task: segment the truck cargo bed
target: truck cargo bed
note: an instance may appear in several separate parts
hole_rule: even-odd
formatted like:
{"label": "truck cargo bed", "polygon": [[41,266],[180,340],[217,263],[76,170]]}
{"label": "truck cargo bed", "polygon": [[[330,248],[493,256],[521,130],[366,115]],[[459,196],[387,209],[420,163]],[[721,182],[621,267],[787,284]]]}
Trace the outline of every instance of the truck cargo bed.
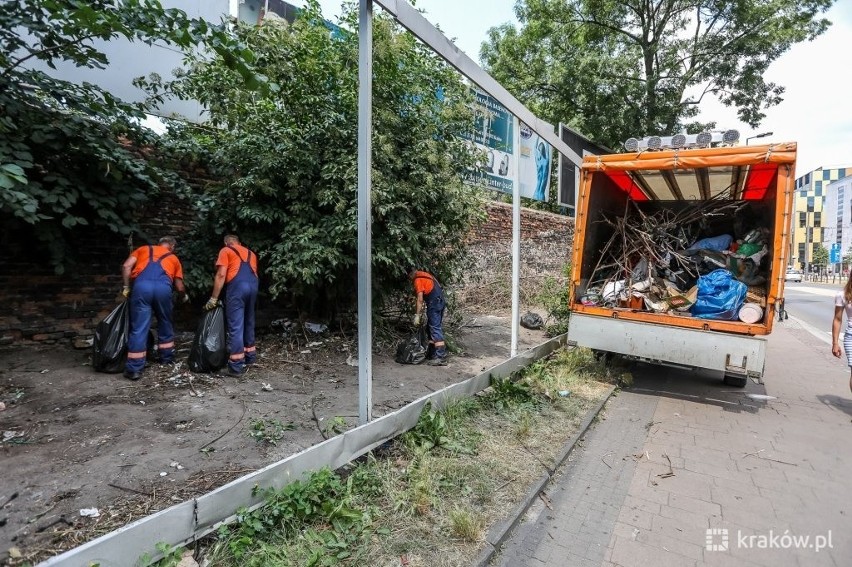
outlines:
{"label": "truck cargo bed", "polygon": [[[765,335],[771,332],[776,304],[783,295],[784,275],[789,254],[789,233],[795,161],[795,143],[765,146],[715,148],[585,157],[583,165],[575,232],[570,300],[574,318],[580,314],[585,329],[588,318],[617,320],[624,331],[645,332],[646,327],[625,326],[627,322],[704,332],[731,333],[742,335]],[[711,200],[715,203],[741,203],[751,222],[765,229],[768,252],[759,264],[766,281],[748,289],[764,303],[763,318],[756,323],[693,317],[687,312],[657,312],[616,302],[590,304],[581,302],[591,287],[598,291],[600,284],[600,266],[608,244],[613,238],[615,223],[627,214],[652,215],[663,211],[675,213]],[[707,236],[735,232],[735,218],[708,214],[701,221],[701,230]]]}

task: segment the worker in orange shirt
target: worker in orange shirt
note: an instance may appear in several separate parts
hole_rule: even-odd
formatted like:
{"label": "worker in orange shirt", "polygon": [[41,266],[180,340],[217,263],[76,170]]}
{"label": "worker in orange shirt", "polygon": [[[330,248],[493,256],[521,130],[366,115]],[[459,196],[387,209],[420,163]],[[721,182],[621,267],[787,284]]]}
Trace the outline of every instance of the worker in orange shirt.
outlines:
{"label": "worker in orange shirt", "polygon": [[122,295],[130,300],[130,329],[128,341],[128,352],[124,375],[127,379],[138,380],[145,365],[147,350],[147,339],[153,313],[157,317],[158,333],[158,345],[160,363],[173,363],[175,348],[172,315],[172,291],[173,287],[182,295],[185,303],[188,299],[183,281],[182,265],[174,252],[177,242],[173,237],[165,236],[159,240],[159,244],[142,246],[133,251],[121,267],[124,285]]}
{"label": "worker in orange shirt", "polygon": [[257,256],[247,248],[241,245],[237,235],[226,235],[224,239],[225,246],[220,250],[216,263],[216,269],[211,296],[205,307],[207,311],[219,305],[219,297],[224,288],[225,294],[224,303],[229,345],[229,374],[238,375],[245,373],[247,366],[256,362],[255,329],[255,308],[258,291]]}
{"label": "worker in orange shirt", "polygon": [[407,270],[408,276],[412,282],[416,296],[416,311],[413,322],[416,327],[424,323],[423,311],[425,305],[425,321],[428,326],[429,340],[429,348],[427,352],[427,364],[441,366],[447,365],[447,354],[442,326],[443,314],[446,305],[442,287],[436,278],[426,271],[419,271],[412,267]]}

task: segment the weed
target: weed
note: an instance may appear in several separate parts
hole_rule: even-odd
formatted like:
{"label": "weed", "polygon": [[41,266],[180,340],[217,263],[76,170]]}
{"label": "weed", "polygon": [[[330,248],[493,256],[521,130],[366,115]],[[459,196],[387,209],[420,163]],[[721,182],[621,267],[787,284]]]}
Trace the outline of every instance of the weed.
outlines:
{"label": "weed", "polygon": [[568,331],[569,319],[571,313],[568,295],[568,283],[570,279],[571,266],[568,264],[563,267],[563,277],[557,278],[550,276],[546,278],[542,284],[542,288],[536,298],[536,302],[542,305],[547,311],[545,331],[548,336],[555,336],[563,334]]}
{"label": "weed", "polygon": [[337,416],[327,422],[324,428],[324,431],[327,436],[337,435],[343,433],[347,428],[347,424],[344,418],[339,416]]}
{"label": "weed", "polygon": [[412,442],[423,450],[427,451],[433,448],[445,445],[450,442],[449,429],[448,430],[446,419],[443,413],[433,410],[430,403],[427,402],[422,411],[417,424],[406,436]]}
{"label": "weed", "polygon": [[474,542],[479,541],[484,525],[484,520],[480,515],[467,509],[459,508],[454,508],[449,514],[452,533],[457,537],[465,541]]}
{"label": "weed", "polygon": [[493,407],[498,410],[502,410],[521,405],[534,406],[535,400],[529,385],[524,379],[514,379],[511,377],[503,379],[496,379],[492,377],[491,382],[492,393],[489,397]]}
{"label": "weed", "polygon": [[264,505],[254,511],[240,510],[237,515],[237,525],[220,527],[219,537],[227,544],[227,550],[238,564],[265,564],[261,556],[275,546],[266,546],[271,540],[297,535],[309,544],[305,552],[307,556],[301,564],[312,565],[328,564],[322,559],[329,556],[339,560],[348,558],[351,550],[361,544],[362,533],[370,526],[372,514],[369,510],[353,506],[353,487],[356,480],[352,475],[344,482],[339,475],[325,468],[313,474],[305,481],[298,480],[278,490],[254,488],[254,496],[262,495],[265,501]]}
{"label": "weed", "polygon": [[153,562],[150,555],[146,553],[140,558],[140,563],[144,565],[150,565],[153,567],[175,567],[181,562],[184,550],[182,547],[174,546],[164,542],[158,542],[155,547],[163,556],[159,561]]}
{"label": "weed", "polygon": [[252,419],[250,427],[249,435],[258,442],[264,442],[274,445],[284,437],[285,431],[295,430],[295,424],[292,422],[285,424],[279,420],[275,419],[267,421],[263,419]]}

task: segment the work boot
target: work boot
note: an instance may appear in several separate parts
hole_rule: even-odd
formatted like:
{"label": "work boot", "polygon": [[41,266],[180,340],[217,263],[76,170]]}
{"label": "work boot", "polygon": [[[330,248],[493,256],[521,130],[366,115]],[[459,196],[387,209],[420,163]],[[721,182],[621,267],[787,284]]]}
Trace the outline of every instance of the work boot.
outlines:
{"label": "work boot", "polygon": [[138,381],[142,376],[142,372],[136,372],[128,370],[125,370],[123,374],[124,377],[130,380],[134,381]]}
{"label": "work boot", "polygon": [[448,362],[446,357],[441,357],[437,356],[428,360],[427,359],[427,364],[431,366],[447,366]]}
{"label": "work boot", "polygon": [[242,375],[246,373],[247,367],[245,363],[242,362],[239,364],[228,363],[228,375],[238,376]]}

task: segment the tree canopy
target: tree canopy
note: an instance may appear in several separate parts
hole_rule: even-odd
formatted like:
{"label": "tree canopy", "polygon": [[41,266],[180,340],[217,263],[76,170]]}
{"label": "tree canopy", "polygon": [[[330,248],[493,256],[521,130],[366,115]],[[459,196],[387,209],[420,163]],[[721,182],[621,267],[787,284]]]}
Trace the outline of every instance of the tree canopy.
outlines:
{"label": "tree canopy", "polygon": [[[260,93],[247,89],[240,77],[219,58],[194,57],[186,76],[168,87],[172,91],[201,101],[208,110],[208,122],[202,127],[185,126],[172,130],[172,137],[194,141],[205,151],[219,182],[198,199],[203,220],[194,240],[207,246],[190,251],[200,268],[188,274],[190,282],[208,280],[214,249],[224,233],[235,232],[259,254],[271,293],[291,298],[307,311],[338,304],[351,305],[355,298],[357,255],[357,196],[358,50],[357,12],[345,12],[338,28],[328,25],[315,2],[310,2],[294,23],[266,20],[262,26],[237,26],[235,35],[256,54],[255,67],[281,88]],[[377,15],[374,22],[373,155],[373,263],[376,297],[407,284],[403,268],[407,264],[427,267],[448,280],[456,275],[464,254],[463,242],[473,223],[483,215],[478,193],[463,185],[463,173],[478,157],[460,135],[473,126],[469,89],[451,68],[389,18]]]}
{"label": "tree canopy", "polygon": [[71,262],[69,242],[72,231],[86,225],[127,235],[135,229],[134,211],[165,184],[178,185],[179,179],[133,150],[154,142],[137,122],[145,116],[143,106],[122,101],[90,82],[79,84],[54,78],[45,68],[55,69],[60,62],[88,68],[104,68],[110,62],[95,41],[121,38],[150,44],[156,41],[184,49],[202,45],[218,54],[245,80],[259,82],[250,65],[251,53],[242,48],[224,26],[193,19],[180,10],[164,9],[158,0],[14,0],[0,3],[0,205],[0,218],[6,231],[27,228],[50,253],[51,261],[60,273]]}
{"label": "tree canopy", "polygon": [[755,128],[764,117],[764,110],[781,102],[784,86],[763,79],[769,65],[796,43],[813,39],[825,31],[830,22],[818,16],[832,5],[835,0],[518,0],[516,7],[520,30],[509,24],[491,29],[481,52],[483,63],[492,75],[541,116],[555,123],[560,121],[601,142],[616,148],[630,136],[675,134],[697,116],[703,97],[714,96],[726,105],[734,107],[742,121]]}

